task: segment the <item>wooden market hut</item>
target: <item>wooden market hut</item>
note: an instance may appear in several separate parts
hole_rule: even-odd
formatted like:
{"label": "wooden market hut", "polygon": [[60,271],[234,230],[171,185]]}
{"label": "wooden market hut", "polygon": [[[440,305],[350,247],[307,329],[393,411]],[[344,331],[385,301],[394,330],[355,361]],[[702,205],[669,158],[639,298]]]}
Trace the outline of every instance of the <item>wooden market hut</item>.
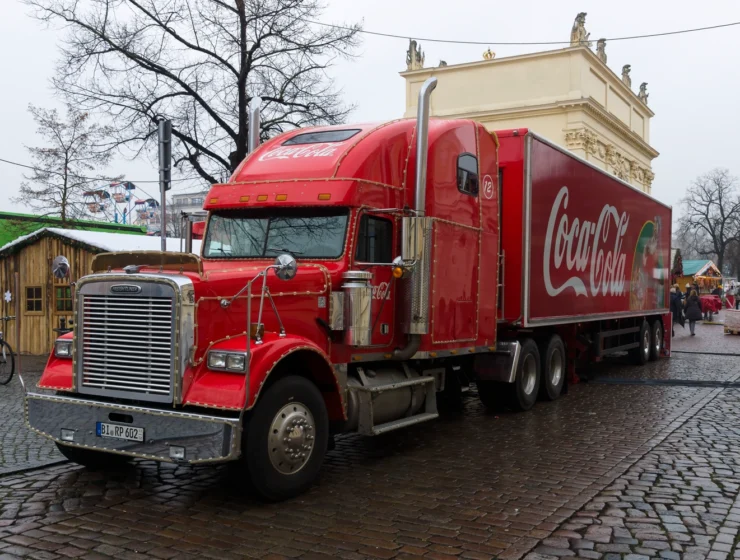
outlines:
{"label": "wooden market hut", "polygon": [[[44,228],[16,239],[0,248],[0,294],[10,294],[10,302],[4,297],[0,298],[0,316],[15,315],[15,298],[20,297],[21,310],[20,325],[20,348],[16,339],[16,327],[14,323],[0,324],[0,329],[14,350],[24,354],[43,355],[49,352],[58,333],[53,330],[59,328],[62,321],[68,325],[72,315],[72,302],[70,282],[90,273],[92,258],[99,253],[114,251],[161,250],[161,241],[159,237],[92,231],[83,231],[53,228]],[[51,267],[53,259],[59,255],[65,256],[70,264],[70,279],[59,280],[53,277]],[[167,239],[168,251],[179,251],[180,239]],[[20,277],[20,294],[15,293],[14,274],[18,270]],[[194,242],[194,247],[199,246],[199,242]]]}
{"label": "wooden market hut", "polygon": [[710,292],[716,287],[722,284],[722,276],[720,271],[714,263],[710,260],[683,260],[683,276],[677,279],[680,288],[683,292],[687,283],[693,286],[695,283],[699,285],[700,292],[705,294]]}

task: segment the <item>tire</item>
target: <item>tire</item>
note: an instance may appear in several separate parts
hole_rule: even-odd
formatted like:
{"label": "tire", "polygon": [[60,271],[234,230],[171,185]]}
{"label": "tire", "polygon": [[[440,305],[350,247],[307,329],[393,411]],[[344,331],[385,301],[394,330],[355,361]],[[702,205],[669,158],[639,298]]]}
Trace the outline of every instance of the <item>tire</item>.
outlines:
{"label": "tire", "polygon": [[542,372],[539,393],[540,399],[553,401],[558,399],[562,391],[565,379],[567,367],[567,356],[565,350],[565,346],[560,336],[555,333],[543,346],[540,350],[542,362]]}
{"label": "tire", "polygon": [[122,465],[129,461],[129,457],[121,455],[82,448],[69,446],[58,443],[56,443],[57,448],[66,458],[73,462],[92,470],[96,470],[117,467]]}
{"label": "tire", "polygon": [[329,432],[328,415],[323,398],[317,387],[307,379],[297,376],[289,376],[278,380],[260,397],[244,429],[243,438],[242,463],[246,464],[254,490],[267,501],[281,501],[298,495],[308,489],[318,474],[326,452]]}
{"label": "tire", "polygon": [[648,322],[643,320],[637,340],[639,344],[639,346],[630,351],[630,358],[635,365],[644,365],[649,359],[651,352],[651,334]]}
{"label": "tire", "polygon": [[526,411],[532,408],[536,402],[539,391],[541,366],[540,359],[540,354],[536,343],[531,339],[527,338],[522,341],[522,345],[514,383],[507,386],[507,405],[514,410]]}
{"label": "tire", "polygon": [[4,341],[0,341],[0,385],[7,385],[13,377],[14,371],[14,356],[11,347]]}
{"label": "tire", "polygon": [[651,341],[650,360],[654,361],[659,359],[662,353],[663,345],[663,327],[660,319],[653,322],[651,330]]}

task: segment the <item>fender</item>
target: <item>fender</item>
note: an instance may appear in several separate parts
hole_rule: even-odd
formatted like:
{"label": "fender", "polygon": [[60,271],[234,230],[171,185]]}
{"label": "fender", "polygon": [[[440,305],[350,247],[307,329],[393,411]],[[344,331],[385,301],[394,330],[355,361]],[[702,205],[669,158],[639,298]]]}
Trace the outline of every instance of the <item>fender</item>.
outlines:
{"label": "fender", "polygon": [[[74,391],[74,384],[73,361],[71,358],[57,358],[54,353],[53,347],[41,377],[37,384],[38,388],[61,391]],[[58,337],[58,339],[72,339],[74,333],[70,332]]]}
{"label": "fender", "polygon": [[[324,396],[331,419],[346,419],[344,384],[338,376],[325,352],[311,340],[297,335],[291,335],[281,338],[274,333],[265,333],[262,345],[251,344],[251,351],[249,381],[249,400],[246,410],[253,408],[266,381],[279,370],[282,364],[287,364],[291,356],[302,352],[302,358],[315,359],[315,367],[305,372],[318,385]],[[209,370],[205,359],[194,371],[194,379],[183,400],[183,405],[190,405],[231,410],[241,410],[244,404],[246,383],[245,374]],[[214,345],[209,350],[244,352],[246,347],[246,335],[240,335]]]}

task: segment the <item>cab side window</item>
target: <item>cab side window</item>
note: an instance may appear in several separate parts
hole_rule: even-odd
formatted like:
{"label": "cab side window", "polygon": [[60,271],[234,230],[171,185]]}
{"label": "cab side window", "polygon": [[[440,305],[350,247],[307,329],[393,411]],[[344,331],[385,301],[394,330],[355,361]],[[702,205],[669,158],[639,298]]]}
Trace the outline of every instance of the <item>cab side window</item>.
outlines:
{"label": "cab side window", "polygon": [[374,263],[389,263],[393,260],[392,253],[392,229],[393,225],[391,220],[370,215],[365,214],[361,217],[358,235],[355,260],[359,262]]}
{"label": "cab side window", "polygon": [[478,165],[477,158],[471,154],[466,153],[459,155],[457,163],[457,183],[459,191],[467,195],[477,196],[479,188]]}

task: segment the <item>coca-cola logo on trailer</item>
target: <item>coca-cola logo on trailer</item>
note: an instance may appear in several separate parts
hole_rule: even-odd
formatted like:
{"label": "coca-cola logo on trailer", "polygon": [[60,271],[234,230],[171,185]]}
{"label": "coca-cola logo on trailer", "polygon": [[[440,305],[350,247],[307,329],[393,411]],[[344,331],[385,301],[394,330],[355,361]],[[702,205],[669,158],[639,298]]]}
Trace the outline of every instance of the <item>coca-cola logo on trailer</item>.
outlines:
{"label": "coca-cola logo on trailer", "polygon": [[[571,287],[577,295],[591,296],[603,295],[620,296],[625,292],[625,278],[626,255],[622,250],[622,242],[630,219],[626,212],[619,213],[614,206],[605,203],[598,217],[569,217],[567,213],[569,193],[568,186],[563,186],[557,194],[550,213],[545,240],[543,266],[545,288],[550,296],[556,296]],[[573,274],[557,286],[553,285],[550,274],[562,267]],[[589,269],[589,284],[588,289],[578,273]]]}
{"label": "coca-cola logo on trailer", "polygon": [[259,161],[279,160],[304,158],[323,157],[329,157],[334,155],[342,143],[319,143],[310,145],[296,146],[279,146],[267,151],[258,158]]}

